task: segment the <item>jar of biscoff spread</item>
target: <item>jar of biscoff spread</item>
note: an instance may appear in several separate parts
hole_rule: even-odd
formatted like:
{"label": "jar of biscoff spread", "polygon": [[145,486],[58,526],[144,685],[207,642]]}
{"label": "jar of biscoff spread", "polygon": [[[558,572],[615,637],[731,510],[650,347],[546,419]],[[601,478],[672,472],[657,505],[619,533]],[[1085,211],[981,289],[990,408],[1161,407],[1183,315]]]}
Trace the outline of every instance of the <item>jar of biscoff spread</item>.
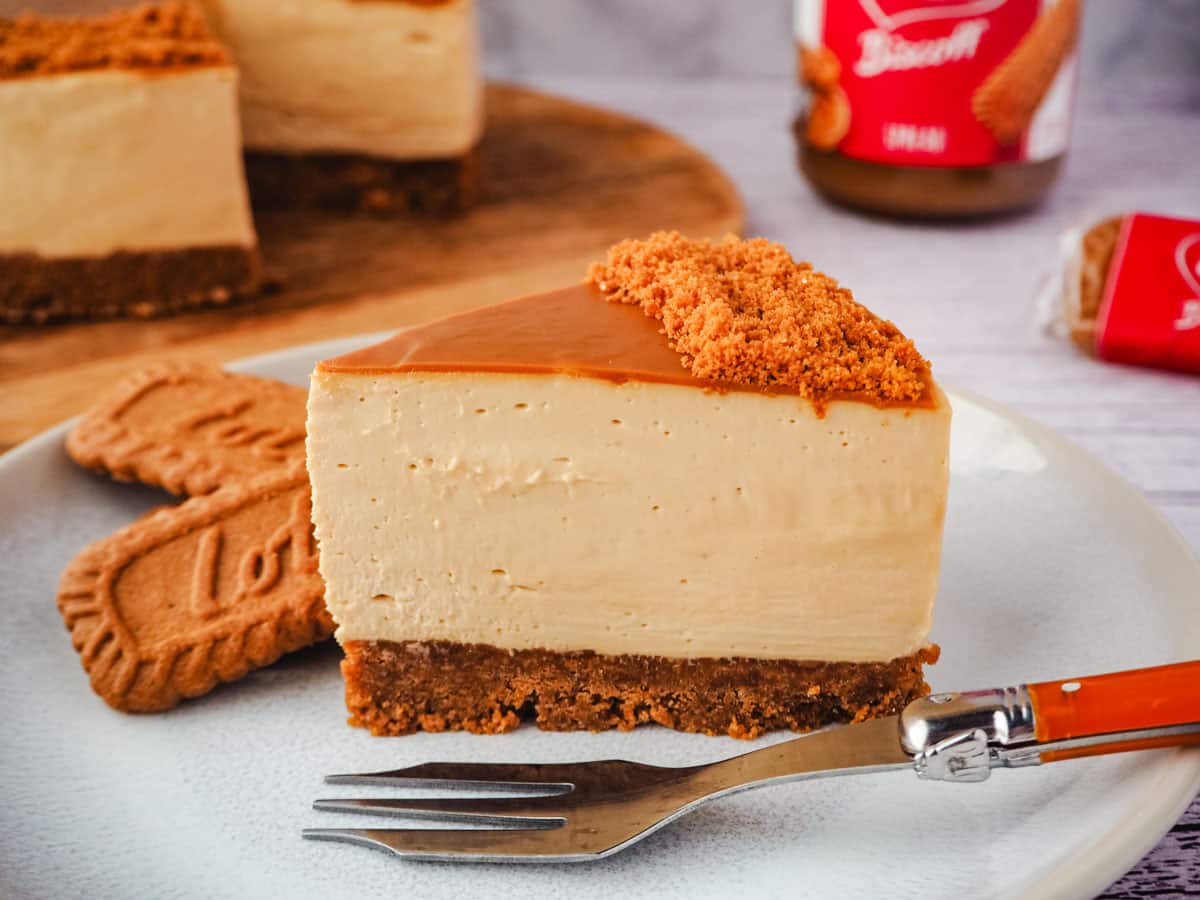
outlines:
{"label": "jar of biscoff spread", "polygon": [[795,15],[799,76],[807,95],[807,108],[795,123],[801,169],[821,192],[838,202],[887,214],[932,217],[966,217],[1004,212],[1032,205],[1042,197],[1057,178],[1068,143],[1082,0],[796,0]]}

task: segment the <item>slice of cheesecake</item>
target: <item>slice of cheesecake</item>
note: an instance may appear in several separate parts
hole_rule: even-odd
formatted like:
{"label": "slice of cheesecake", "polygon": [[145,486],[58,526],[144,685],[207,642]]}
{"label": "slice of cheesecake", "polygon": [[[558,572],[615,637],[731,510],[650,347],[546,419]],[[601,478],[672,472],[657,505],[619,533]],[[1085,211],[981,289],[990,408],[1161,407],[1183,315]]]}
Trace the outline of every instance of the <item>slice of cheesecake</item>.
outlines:
{"label": "slice of cheesecake", "polygon": [[9,322],[41,322],[64,318],[154,314],[228,300],[253,291],[258,281],[257,248],[243,173],[236,93],[237,73],[224,49],[211,37],[199,8],[166,2],[89,18],[57,19],[30,15],[0,20],[0,315]]}
{"label": "slice of cheesecake", "polygon": [[765,241],[691,242],[671,233],[615,246],[586,284],[470,312],[402,332],[382,344],[319,364],[312,377],[308,418],[308,461],[328,607],[338,625],[351,721],[381,735],[431,730],[507,731],[529,717],[545,729],[600,729],[654,722],[683,730],[748,737],[776,728],[805,729],[892,713],[926,690],[921,664],[937,659],[929,640],[946,497],[950,408],[923,358],[893,325],[874,316],[834,281]]}
{"label": "slice of cheesecake", "polygon": [[384,212],[395,210],[455,211],[470,204],[476,187],[475,149],[482,132],[482,81],[474,0],[204,0],[216,30],[232,47],[242,73],[241,101],[248,170],[256,206],[277,207],[316,206]]}

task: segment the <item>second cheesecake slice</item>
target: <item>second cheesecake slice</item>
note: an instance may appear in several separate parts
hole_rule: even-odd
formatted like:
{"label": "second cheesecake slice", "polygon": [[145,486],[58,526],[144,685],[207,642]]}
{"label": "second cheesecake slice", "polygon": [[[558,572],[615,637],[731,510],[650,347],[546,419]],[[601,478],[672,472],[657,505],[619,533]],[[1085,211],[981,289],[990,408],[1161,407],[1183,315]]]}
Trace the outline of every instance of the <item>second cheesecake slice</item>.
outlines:
{"label": "second cheesecake slice", "polygon": [[748,737],[776,728],[805,729],[892,713],[926,690],[921,664],[937,659],[928,637],[936,587],[946,495],[950,408],[923,358],[894,326],[875,317],[834,281],[765,241],[692,242],[670,233],[616,246],[583,285],[465,313],[401,333],[386,343],[318,364],[309,393],[308,460],[327,601],[347,656],[343,666],[352,721],[382,735],[457,728],[497,733],[532,718],[543,728],[593,730],[654,722],[683,730]]}

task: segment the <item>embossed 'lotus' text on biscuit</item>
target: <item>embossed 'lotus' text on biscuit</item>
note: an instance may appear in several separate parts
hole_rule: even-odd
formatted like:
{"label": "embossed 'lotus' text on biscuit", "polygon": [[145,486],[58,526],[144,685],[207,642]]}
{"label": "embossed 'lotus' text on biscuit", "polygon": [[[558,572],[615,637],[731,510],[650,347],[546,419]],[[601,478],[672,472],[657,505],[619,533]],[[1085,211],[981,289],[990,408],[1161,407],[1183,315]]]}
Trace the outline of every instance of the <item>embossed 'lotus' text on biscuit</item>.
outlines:
{"label": "embossed 'lotus' text on biscuit", "polygon": [[178,507],[157,509],[117,533],[82,550],[62,575],[57,603],[94,690],[114,708],[134,712],[162,711],[274,661],[281,655],[330,636],[333,626],[325,608],[310,518],[310,495],[304,461],[305,391],[278,382],[197,365],[165,365],[146,370],[121,383],[84,415],[67,440],[68,453],[79,463],[120,480],[139,481],[191,497]]}
{"label": "embossed 'lotus' text on biscuit", "polygon": [[127,711],[158,711],[209,691],[220,682],[234,680],[284,654],[331,635],[333,626],[326,613],[309,518],[309,488],[303,467],[293,466],[289,471],[268,475],[155,511],[80,553],[65,571],[60,584],[59,607],[95,691],[113,707]]}
{"label": "embossed 'lotus' text on biscuit", "polygon": [[176,364],[152,367],[126,380],[88,411],[67,438],[67,452],[80,465],[107,473],[118,480],[135,481],[165,488],[173,493],[195,496],[304,460],[305,391],[299,387],[201,365]]}

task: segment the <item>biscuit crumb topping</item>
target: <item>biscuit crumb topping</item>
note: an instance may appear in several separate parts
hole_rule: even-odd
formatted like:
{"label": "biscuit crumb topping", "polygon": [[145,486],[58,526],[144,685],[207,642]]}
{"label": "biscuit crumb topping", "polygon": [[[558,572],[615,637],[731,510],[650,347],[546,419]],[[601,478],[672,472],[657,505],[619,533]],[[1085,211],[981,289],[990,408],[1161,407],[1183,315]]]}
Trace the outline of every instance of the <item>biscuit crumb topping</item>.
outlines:
{"label": "biscuit crumb topping", "polygon": [[225,50],[212,36],[201,11],[192,3],[171,1],[159,3],[145,3],[132,8],[89,17],[53,18],[26,13],[12,19],[0,19],[0,80],[99,69],[160,69],[228,65],[230,60]]}
{"label": "biscuit crumb topping", "polygon": [[741,240],[731,235],[719,242],[689,240],[674,232],[658,232],[643,240],[627,240],[611,247],[604,262],[592,265],[586,277],[613,301],[640,306],[645,314],[660,321],[671,348],[680,354],[683,366],[698,378],[793,391],[810,399],[819,410],[838,397],[862,398],[881,405],[914,403],[923,399],[932,385],[927,362],[895,325],[874,315],[833,279],[814,270],[808,262],[795,262],[784,246],[763,239]]}

